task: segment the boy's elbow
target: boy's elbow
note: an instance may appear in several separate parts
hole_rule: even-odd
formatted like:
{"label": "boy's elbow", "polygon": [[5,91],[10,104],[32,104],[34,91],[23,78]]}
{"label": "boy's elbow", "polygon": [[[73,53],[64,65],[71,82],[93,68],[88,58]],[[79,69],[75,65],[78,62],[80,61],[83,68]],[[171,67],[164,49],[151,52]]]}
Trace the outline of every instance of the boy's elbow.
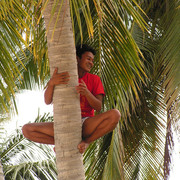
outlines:
{"label": "boy's elbow", "polygon": [[51,103],[47,101],[46,102],[45,100],[45,104],[48,105]]}
{"label": "boy's elbow", "polygon": [[48,105],[52,103],[52,100],[44,99],[45,104]]}
{"label": "boy's elbow", "polygon": [[98,112],[100,112],[102,107],[102,105],[101,105],[97,107],[96,110]]}

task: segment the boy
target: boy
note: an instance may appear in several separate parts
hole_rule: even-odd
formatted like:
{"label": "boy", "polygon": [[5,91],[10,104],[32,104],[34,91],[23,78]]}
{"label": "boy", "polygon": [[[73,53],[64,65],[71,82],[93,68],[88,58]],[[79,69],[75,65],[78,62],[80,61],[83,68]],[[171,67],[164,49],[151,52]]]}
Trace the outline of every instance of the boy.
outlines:
{"label": "boy", "polygon": [[[82,120],[82,141],[79,143],[78,148],[80,153],[84,153],[84,152],[90,143],[99,138],[112,131],[116,126],[120,118],[120,111],[113,109],[108,111],[94,116],[94,110],[99,112],[101,109],[103,96],[105,95],[102,83],[99,77],[95,75],[89,73],[93,65],[94,58],[95,54],[95,50],[87,45],[84,44],[76,47],[76,51],[78,66],[79,85],[75,88],[80,95],[80,99]],[[24,125],[22,129],[24,136],[29,139],[36,142],[48,144],[54,144],[54,135],[53,122],[41,123],[32,123]],[[68,72],[58,73],[58,69],[56,68],[51,78],[48,83],[47,87],[44,94],[45,103],[48,104],[52,103],[53,97],[54,87],[59,84],[67,84],[69,80],[69,76]]]}

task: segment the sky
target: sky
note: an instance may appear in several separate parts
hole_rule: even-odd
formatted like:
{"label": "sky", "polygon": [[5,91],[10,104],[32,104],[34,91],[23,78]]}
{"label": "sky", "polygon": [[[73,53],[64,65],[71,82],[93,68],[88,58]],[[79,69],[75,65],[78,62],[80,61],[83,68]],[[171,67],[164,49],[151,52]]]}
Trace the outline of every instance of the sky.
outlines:
{"label": "sky", "polygon": [[[29,122],[34,122],[34,121],[38,115],[38,110],[41,116],[42,114],[50,112],[52,115],[53,110],[53,106],[51,105],[46,105],[44,102],[44,92],[41,90],[36,90],[32,91],[26,91],[23,93],[19,94],[18,93],[16,98],[17,100],[17,107],[19,111],[17,116],[12,117],[12,120],[10,124],[12,126],[8,126],[8,130],[10,133],[9,128],[11,129],[12,132],[15,128],[20,128],[25,124]],[[176,134],[175,136],[175,149],[173,153],[172,159],[173,161],[171,169],[170,179],[168,180],[179,180],[180,178],[180,168],[179,170],[180,164],[180,138],[178,142]]]}
{"label": "sky", "polygon": [[16,123],[16,127],[18,127],[23,125],[26,123],[30,122],[34,122],[36,118],[38,115],[38,110],[40,114],[40,115],[44,115],[44,113],[48,113],[49,111],[52,115],[53,113],[53,106],[51,105],[46,105],[44,102],[44,94],[43,90],[38,90],[32,91],[28,90],[23,93],[19,94],[17,94],[17,102],[18,116],[16,116],[12,118],[14,123]]}

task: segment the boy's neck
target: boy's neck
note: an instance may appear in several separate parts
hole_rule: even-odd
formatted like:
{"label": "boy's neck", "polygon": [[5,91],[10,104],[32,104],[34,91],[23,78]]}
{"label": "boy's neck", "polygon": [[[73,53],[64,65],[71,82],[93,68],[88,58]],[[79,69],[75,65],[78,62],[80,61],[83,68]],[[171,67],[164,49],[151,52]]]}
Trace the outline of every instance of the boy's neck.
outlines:
{"label": "boy's neck", "polygon": [[81,78],[86,74],[86,71],[82,71],[78,69],[78,77]]}

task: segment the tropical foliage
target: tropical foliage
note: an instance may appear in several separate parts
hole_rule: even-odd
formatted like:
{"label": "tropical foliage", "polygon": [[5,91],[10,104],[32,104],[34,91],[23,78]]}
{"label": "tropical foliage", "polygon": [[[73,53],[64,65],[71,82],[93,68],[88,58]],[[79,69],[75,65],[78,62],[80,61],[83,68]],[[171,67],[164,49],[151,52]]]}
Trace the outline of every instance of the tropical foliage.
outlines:
{"label": "tropical foliage", "polygon": [[[79,1],[71,0],[71,13],[73,22],[74,34],[76,44],[83,42],[87,43],[96,48],[97,54],[92,72],[99,75],[103,81],[106,92],[106,96],[104,100],[104,110],[115,108],[119,109],[122,115],[121,121],[115,131],[100,139],[91,145],[84,155],[84,162],[87,179],[161,179],[168,176],[170,159],[168,145],[171,145],[171,127],[173,126],[177,129],[179,109],[180,61],[180,29],[180,5],[178,0],[161,0],[143,1],[139,0],[125,1],[116,0],[96,1]],[[30,88],[34,83],[47,78],[49,73],[47,55],[47,51],[43,18],[41,18],[41,1],[7,1],[3,0],[0,4],[0,25],[1,31],[0,35],[1,45],[0,51],[1,64],[0,73],[2,78],[1,85],[1,109],[7,110],[14,93],[17,89],[24,88]],[[40,78],[32,78],[36,76],[40,74]],[[7,117],[2,113],[1,117]],[[24,50],[25,44],[28,49]],[[5,1],[7,6],[4,5]]]}
{"label": "tropical foliage", "polygon": [[[1,161],[3,165],[4,169],[3,168],[4,171],[5,179],[9,180],[10,179],[14,180],[21,179],[44,179],[53,180],[57,179],[57,173],[55,161],[55,154],[51,146],[35,143],[28,140],[22,135],[22,131],[20,130],[16,130],[16,131],[1,143]],[[52,117],[48,115],[50,114],[46,114],[43,116],[38,116],[35,121],[36,122],[52,122]]]}
{"label": "tropical foliage", "polygon": [[[37,2],[28,3],[28,1],[2,0],[0,3],[0,41],[1,45],[0,52],[0,57],[1,61],[0,72],[1,77],[0,84],[1,91],[0,98],[1,116],[6,118],[8,116],[5,113],[9,112],[9,108],[15,105],[15,93],[18,89],[23,88],[32,88],[32,84],[33,85],[39,81],[38,76],[42,80],[44,80],[49,72],[47,57],[47,51],[44,22],[42,18],[39,20],[41,15],[40,11],[41,7],[39,7]],[[32,55],[34,61],[31,61]]]}

